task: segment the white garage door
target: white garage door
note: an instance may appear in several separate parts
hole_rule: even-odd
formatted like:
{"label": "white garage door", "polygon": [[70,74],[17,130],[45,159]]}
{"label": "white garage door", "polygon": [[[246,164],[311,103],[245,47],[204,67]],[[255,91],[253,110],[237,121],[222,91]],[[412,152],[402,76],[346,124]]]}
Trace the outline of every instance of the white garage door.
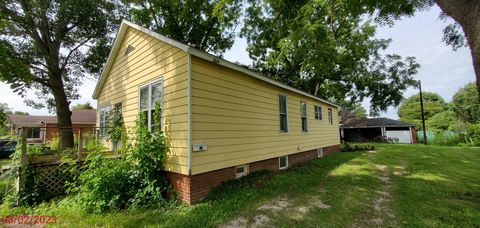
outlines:
{"label": "white garage door", "polygon": [[398,142],[401,143],[408,143],[408,144],[412,143],[411,135],[409,130],[386,130],[386,134],[387,138],[398,138]]}

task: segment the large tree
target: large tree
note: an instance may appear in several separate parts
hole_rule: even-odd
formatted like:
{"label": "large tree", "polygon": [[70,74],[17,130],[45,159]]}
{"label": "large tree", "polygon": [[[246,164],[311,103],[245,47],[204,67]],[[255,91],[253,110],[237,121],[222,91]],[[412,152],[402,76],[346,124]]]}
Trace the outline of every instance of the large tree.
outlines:
{"label": "large tree", "polygon": [[[118,8],[116,3],[109,0],[28,0],[0,0],[0,80],[9,83],[14,91],[23,96],[27,90],[34,89],[39,97],[37,101],[28,100],[28,104],[36,106],[46,105],[55,110],[58,118],[58,126],[64,130],[60,131],[61,141],[60,145],[64,147],[73,147],[73,132],[67,129],[72,127],[71,112],[69,108],[70,101],[78,97],[76,86],[80,85],[88,69],[98,72],[106,56],[106,47],[109,33],[113,32],[118,24],[117,15]],[[46,103],[38,103],[39,100]]]}
{"label": "large tree", "polygon": [[228,49],[233,45],[235,36],[235,29],[239,23],[239,17],[242,11],[242,1],[232,0],[214,0],[210,1],[198,0],[186,0],[182,1],[172,0],[122,0],[126,3],[130,5],[129,11],[133,21],[153,30],[168,37],[205,51],[221,55],[224,51]]}
{"label": "large tree", "polygon": [[340,106],[339,117],[340,115],[340,124],[345,124],[355,120],[365,118],[367,117],[367,113],[366,109],[362,107],[363,106],[359,103],[355,103],[347,100],[338,100],[334,102]]}
{"label": "large tree", "polygon": [[[444,13],[454,19],[456,23],[452,25],[447,26],[444,31],[444,39],[447,43],[452,45],[454,49],[464,44],[464,36],[466,39],[467,43],[470,48],[472,57],[474,70],[476,75],[477,92],[480,94],[480,1],[474,0],[435,0],[435,3],[441,8]],[[459,27],[464,32],[459,31]]]}
{"label": "large tree", "polygon": [[361,101],[368,97],[371,102],[371,112],[385,111],[389,105],[397,106],[401,101],[403,92],[410,86],[416,85],[412,77],[417,71],[419,66],[412,57],[403,58],[395,54],[385,54],[384,52],[391,40],[375,39],[375,24],[365,20],[365,16],[369,11],[363,7],[356,7],[357,2],[334,0],[315,1],[311,0],[293,1],[284,0],[278,1],[269,0],[259,1],[252,0],[247,8],[245,24],[242,30],[242,35],[247,38],[249,55],[254,61],[253,68],[271,77],[320,97],[338,100],[342,100],[347,97],[354,102]]}
{"label": "large tree", "polygon": [[[416,94],[403,101],[397,109],[397,113],[401,120],[406,122],[410,122],[414,124],[419,129],[421,129],[421,116],[420,95]],[[423,100],[425,120],[428,120],[435,115],[443,112],[448,109],[448,105],[441,96],[435,93],[429,92],[423,92]]]}
{"label": "large tree", "polygon": [[459,119],[464,122],[471,123],[480,123],[480,96],[476,92],[476,88],[474,83],[469,83],[458,90],[454,95],[452,101],[452,106]]}

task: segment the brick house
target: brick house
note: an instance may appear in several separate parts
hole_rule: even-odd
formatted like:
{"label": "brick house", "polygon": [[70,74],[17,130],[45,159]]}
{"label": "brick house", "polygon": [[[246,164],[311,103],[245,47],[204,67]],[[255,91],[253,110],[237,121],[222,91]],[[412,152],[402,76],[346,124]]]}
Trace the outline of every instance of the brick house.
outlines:
{"label": "brick house", "polygon": [[[58,136],[57,120],[56,116],[44,116],[22,115],[9,115],[7,121],[11,132],[18,132],[18,130],[24,127],[28,127],[27,136],[27,143],[32,144],[44,144]],[[76,110],[72,112],[71,121],[72,119],[72,128],[74,133],[78,132],[80,128],[91,130],[95,126],[96,122],[96,110]]]}

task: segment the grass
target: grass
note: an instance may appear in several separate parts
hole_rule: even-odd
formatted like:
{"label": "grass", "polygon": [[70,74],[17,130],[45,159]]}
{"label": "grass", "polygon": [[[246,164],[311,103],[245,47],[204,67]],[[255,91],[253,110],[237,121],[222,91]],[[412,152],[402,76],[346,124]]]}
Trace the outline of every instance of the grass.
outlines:
{"label": "grass", "polygon": [[[480,179],[477,174],[480,169],[480,149],[476,148],[378,144],[376,148],[377,153],[359,152],[337,154],[277,173],[265,172],[253,174],[236,181],[229,182],[214,191],[205,202],[190,206],[175,204],[168,208],[134,210],[97,215],[82,213],[72,206],[69,198],[31,208],[7,208],[4,203],[0,208],[0,215],[7,215],[28,213],[32,214],[55,215],[59,226],[88,227],[92,226],[121,227],[159,227],[213,227],[227,223],[234,219],[243,218],[251,224],[260,213],[269,218],[267,226],[290,227],[331,227],[358,226],[362,227],[381,226],[428,227],[434,226],[480,227]],[[259,211],[259,207],[276,203],[280,199],[287,199],[289,206],[276,211],[269,210]],[[310,205],[316,199],[331,207],[326,209]],[[308,212],[299,212],[304,207],[308,207]]]}
{"label": "grass", "polygon": [[3,198],[7,188],[9,189],[13,188],[13,180],[9,179],[7,179],[7,177],[2,175],[1,170],[3,166],[6,166],[10,164],[10,159],[4,158],[5,159],[0,159],[0,202],[3,201]]}

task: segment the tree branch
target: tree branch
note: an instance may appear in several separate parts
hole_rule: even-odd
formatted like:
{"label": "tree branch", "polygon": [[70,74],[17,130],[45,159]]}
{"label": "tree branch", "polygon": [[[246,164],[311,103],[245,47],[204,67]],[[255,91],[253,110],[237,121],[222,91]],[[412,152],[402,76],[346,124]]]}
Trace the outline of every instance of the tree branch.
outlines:
{"label": "tree branch", "polygon": [[155,11],[154,11],[150,0],[147,0],[147,2],[148,6],[149,4],[148,9],[150,12],[156,26],[156,30],[157,29],[160,27],[159,24],[158,20],[155,14]]}
{"label": "tree branch", "polygon": [[70,51],[66,57],[60,68],[63,71],[67,65],[72,54],[76,51],[82,46],[88,42],[93,38],[91,37],[88,38],[80,43],[72,49]]}

